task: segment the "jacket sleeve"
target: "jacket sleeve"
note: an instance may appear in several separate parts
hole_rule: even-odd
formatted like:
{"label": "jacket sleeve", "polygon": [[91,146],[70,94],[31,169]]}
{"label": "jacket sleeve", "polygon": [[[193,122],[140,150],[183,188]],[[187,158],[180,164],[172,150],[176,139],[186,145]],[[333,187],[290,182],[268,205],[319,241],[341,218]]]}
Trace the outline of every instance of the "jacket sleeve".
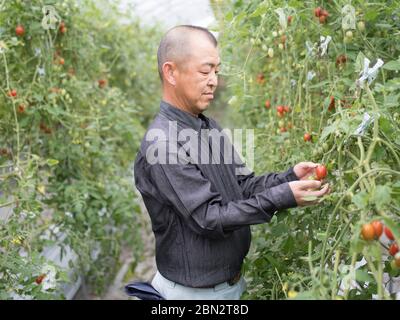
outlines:
{"label": "jacket sleeve", "polygon": [[[224,140],[230,144],[229,148],[232,148],[233,160],[232,162],[234,167],[236,177],[239,184],[242,189],[245,198],[249,198],[256,194],[264,191],[268,189],[279,185],[284,183],[294,181],[298,179],[291,166],[286,172],[280,173],[266,173],[259,176],[255,176],[254,172],[250,171],[245,165],[241,159],[239,155],[232,144],[228,140]],[[220,131],[222,131],[222,129],[218,123],[211,118],[212,125]]]}
{"label": "jacket sleeve", "polygon": [[296,200],[287,182],[282,184],[261,190],[245,200],[238,200],[223,204],[221,195],[214,190],[209,180],[205,178],[199,168],[194,164],[162,164],[156,163],[148,166],[149,176],[161,199],[168,205],[172,206],[178,214],[182,216],[191,229],[202,235],[214,238],[223,238],[229,236],[230,232],[244,226],[266,222],[270,221],[276,211],[297,206]]}
{"label": "jacket sleeve", "polygon": [[298,178],[294,172],[293,167],[290,167],[286,172],[280,173],[266,173],[259,176],[255,176],[254,172],[253,172],[242,166],[240,170],[242,174],[237,175],[237,179],[239,184],[242,189],[245,198],[248,198],[258,193],[273,187],[289,182],[298,180]]}

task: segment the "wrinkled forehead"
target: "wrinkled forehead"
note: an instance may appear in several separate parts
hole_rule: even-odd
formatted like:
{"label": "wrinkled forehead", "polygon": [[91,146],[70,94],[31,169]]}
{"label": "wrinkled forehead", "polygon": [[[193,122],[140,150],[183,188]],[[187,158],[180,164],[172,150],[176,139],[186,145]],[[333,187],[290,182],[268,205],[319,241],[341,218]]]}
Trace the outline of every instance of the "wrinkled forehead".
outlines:
{"label": "wrinkled forehead", "polygon": [[194,37],[196,36],[190,38],[189,44],[188,57],[186,57],[197,64],[208,65],[214,67],[218,66],[221,62],[219,54],[219,50],[210,40],[205,37]]}

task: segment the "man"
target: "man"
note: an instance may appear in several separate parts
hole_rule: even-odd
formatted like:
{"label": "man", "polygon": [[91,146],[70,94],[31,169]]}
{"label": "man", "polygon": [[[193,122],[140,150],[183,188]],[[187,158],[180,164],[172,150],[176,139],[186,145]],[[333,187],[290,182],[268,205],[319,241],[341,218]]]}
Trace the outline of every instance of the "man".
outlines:
{"label": "man", "polygon": [[[208,107],[214,96],[220,64],[216,38],[206,29],[192,26],[177,26],[168,31],[161,41],[158,51],[158,67],[162,83],[163,95],[159,112],[148,129],[137,156],[134,169],[136,186],[141,193],[151,218],[156,241],[156,261],[158,271],[151,284],[167,299],[239,299],[246,286],[241,270],[243,261],[249,249],[251,240],[250,225],[268,222],[278,210],[317,203],[305,201],[304,196],[321,197],[329,191],[328,184],[321,189],[321,182],[307,179],[312,174],[317,164],[309,162],[301,162],[283,174],[271,173],[256,177],[239,161],[230,162],[224,153],[211,152],[208,144],[199,151],[197,142],[205,142],[207,136],[203,134],[203,129],[222,130],[216,122],[202,114]],[[194,132],[188,144],[171,134],[174,123],[177,136],[190,136]],[[234,148],[225,140],[223,150]],[[223,161],[209,162],[209,157]]]}

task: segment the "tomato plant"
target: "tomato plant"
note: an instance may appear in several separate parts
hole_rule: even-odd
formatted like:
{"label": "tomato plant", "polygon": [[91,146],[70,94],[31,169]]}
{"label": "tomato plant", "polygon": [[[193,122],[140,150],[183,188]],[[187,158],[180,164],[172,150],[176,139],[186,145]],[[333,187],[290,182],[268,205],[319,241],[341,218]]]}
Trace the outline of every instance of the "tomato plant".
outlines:
{"label": "tomato plant", "polygon": [[[119,259],[123,246],[136,257],[140,254],[141,242],[137,230],[139,223],[137,216],[139,210],[132,180],[131,165],[146,125],[159,105],[157,92],[159,84],[154,54],[159,36],[157,29],[140,27],[137,19],[129,24],[122,24],[120,19],[132,19],[129,15],[119,12],[115,6],[106,1],[79,1],[79,7],[75,1],[50,2],[57,15],[53,27],[45,28],[44,1],[32,0],[27,6],[21,0],[7,0],[0,3],[0,252],[0,299],[50,299],[63,296],[62,287],[69,281],[75,281],[80,274],[93,293],[101,294],[114,277],[120,263]],[[51,245],[60,248],[63,258],[71,248],[78,258],[68,261],[68,268],[59,265],[44,254]],[[77,273],[67,278],[67,273],[73,270]]]}
{"label": "tomato plant", "polygon": [[[398,110],[400,94],[400,49],[398,45],[400,27],[398,2],[377,1],[373,3],[366,1],[331,1],[276,2],[231,0],[224,2],[223,11],[214,0],[214,10],[220,24],[220,43],[224,65],[221,73],[228,85],[225,95],[229,103],[231,118],[236,119],[235,126],[255,129],[255,174],[284,170],[301,161],[309,160],[326,166],[332,191],[316,206],[286,210],[275,215],[270,222],[253,228],[253,247],[244,267],[250,278],[248,297],[259,299],[297,298],[330,299],[387,299],[396,297],[383,277],[398,281],[398,274],[392,272],[390,265],[396,262],[387,255],[389,244],[384,241],[400,238],[400,114]],[[260,72],[268,75],[268,82],[255,85],[252,79]],[[380,237],[383,228],[374,220],[383,221],[386,237]],[[267,97],[271,103],[271,109],[261,107]],[[284,113],[280,106],[292,106],[290,113]],[[292,125],[290,129],[286,124],[289,119]],[[285,23],[290,15],[292,23]],[[280,121],[285,120],[284,131]],[[260,106],[256,113],[253,106]],[[388,235],[388,227],[394,233]]]}

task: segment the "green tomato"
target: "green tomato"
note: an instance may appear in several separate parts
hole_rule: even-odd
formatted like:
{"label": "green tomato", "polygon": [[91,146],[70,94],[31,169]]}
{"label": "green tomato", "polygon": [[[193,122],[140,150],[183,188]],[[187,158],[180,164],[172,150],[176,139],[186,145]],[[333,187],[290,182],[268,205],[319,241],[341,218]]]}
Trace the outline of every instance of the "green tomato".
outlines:
{"label": "green tomato", "polygon": [[348,44],[352,42],[352,38],[350,38],[346,36],[343,38],[343,42],[346,44]]}
{"label": "green tomato", "polygon": [[351,30],[347,30],[349,31],[346,31],[345,36],[348,38],[352,39],[353,38],[353,34]]}
{"label": "green tomato", "polygon": [[398,267],[395,261],[395,259],[392,259],[390,263],[391,269],[397,271],[395,270],[400,270],[400,269],[399,265]]}

